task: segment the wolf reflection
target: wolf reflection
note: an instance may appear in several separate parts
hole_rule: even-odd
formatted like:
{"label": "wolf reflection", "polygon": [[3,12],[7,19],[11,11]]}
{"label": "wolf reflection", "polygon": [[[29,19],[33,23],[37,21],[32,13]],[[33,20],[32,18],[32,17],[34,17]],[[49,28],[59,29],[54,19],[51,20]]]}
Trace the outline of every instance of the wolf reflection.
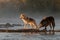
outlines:
{"label": "wolf reflection", "polygon": [[25,29],[28,24],[31,26],[32,26],[33,29],[38,29],[42,27],[45,27],[45,30],[47,30],[47,27],[50,26],[50,27],[51,33],[53,28],[53,34],[54,34],[55,22],[54,17],[52,16],[47,17],[43,17],[43,18],[37,27],[36,21],[32,18],[27,17],[25,14],[21,14],[20,16],[20,20],[21,18],[24,23],[24,27]]}

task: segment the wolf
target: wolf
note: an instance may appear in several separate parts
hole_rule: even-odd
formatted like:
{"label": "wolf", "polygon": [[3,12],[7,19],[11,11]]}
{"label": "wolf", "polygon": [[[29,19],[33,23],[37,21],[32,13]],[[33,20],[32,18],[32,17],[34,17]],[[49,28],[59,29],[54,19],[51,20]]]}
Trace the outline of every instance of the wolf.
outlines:
{"label": "wolf", "polygon": [[25,29],[27,25],[29,25],[34,29],[38,29],[36,22],[33,18],[28,17],[24,14],[22,14],[21,13],[20,18],[24,23],[24,27]]}
{"label": "wolf", "polygon": [[45,27],[45,30],[47,30],[47,27],[50,26],[50,30],[52,30],[53,27],[53,34],[54,34],[55,22],[55,20],[53,16],[48,16],[50,17],[43,17],[43,18],[39,24],[39,28],[44,27]]}

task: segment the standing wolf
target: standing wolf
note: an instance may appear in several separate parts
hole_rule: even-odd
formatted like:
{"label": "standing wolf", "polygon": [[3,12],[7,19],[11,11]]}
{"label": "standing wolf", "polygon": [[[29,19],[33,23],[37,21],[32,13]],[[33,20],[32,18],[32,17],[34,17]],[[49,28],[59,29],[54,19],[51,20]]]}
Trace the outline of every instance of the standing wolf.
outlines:
{"label": "standing wolf", "polygon": [[50,17],[44,17],[41,21],[39,25],[40,29],[41,27],[45,27],[45,31],[47,26],[48,28],[48,24],[50,26],[50,30],[52,30],[53,27],[53,34],[54,34],[55,22],[54,17],[52,16],[48,16]]}
{"label": "standing wolf", "polygon": [[31,26],[33,27],[31,28],[37,29],[38,28],[36,23],[34,19],[32,18],[27,17],[25,14],[21,14],[20,16],[20,20],[21,18],[24,23],[24,27],[25,29],[28,24]]}

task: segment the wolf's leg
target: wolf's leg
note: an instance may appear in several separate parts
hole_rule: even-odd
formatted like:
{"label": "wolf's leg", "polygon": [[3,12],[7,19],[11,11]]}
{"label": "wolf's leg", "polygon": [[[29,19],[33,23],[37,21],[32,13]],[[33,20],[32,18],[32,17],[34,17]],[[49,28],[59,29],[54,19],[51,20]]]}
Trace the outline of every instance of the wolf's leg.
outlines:
{"label": "wolf's leg", "polygon": [[24,29],[27,29],[27,24],[24,24]]}
{"label": "wolf's leg", "polygon": [[53,20],[52,24],[53,32],[53,36],[55,34],[54,30],[55,26],[55,22]]}
{"label": "wolf's leg", "polygon": [[39,29],[37,25],[35,19],[32,24],[34,29]]}
{"label": "wolf's leg", "polygon": [[31,23],[30,26],[34,29],[33,25]]}
{"label": "wolf's leg", "polygon": [[45,33],[46,35],[47,33],[47,29],[45,25],[45,31],[44,29]]}
{"label": "wolf's leg", "polygon": [[56,27],[52,26],[53,28],[53,36],[55,34],[54,29]]}
{"label": "wolf's leg", "polygon": [[53,29],[53,36],[55,34],[54,30],[54,26]]}
{"label": "wolf's leg", "polygon": [[37,25],[35,24],[33,24],[34,29],[39,29]]}
{"label": "wolf's leg", "polygon": [[36,28],[35,24],[32,24],[33,29],[37,29]]}
{"label": "wolf's leg", "polygon": [[50,25],[50,29],[49,34],[53,33],[52,32],[52,27],[50,23],[49,27]]}

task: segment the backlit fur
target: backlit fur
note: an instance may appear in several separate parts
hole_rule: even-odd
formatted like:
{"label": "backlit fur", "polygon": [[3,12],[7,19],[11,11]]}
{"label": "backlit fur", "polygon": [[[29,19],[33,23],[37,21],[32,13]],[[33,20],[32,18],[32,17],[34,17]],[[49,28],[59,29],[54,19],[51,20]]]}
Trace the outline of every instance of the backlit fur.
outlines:
{"label": "backlit fur", "polygon": [[25,29],[28,24],[33,28],[36,29],[38,29],[37,25],[34,19],[32,18],[27,17],[25,14],[21,14],[20,17],[20,18],[24,23],[24,27]]}

